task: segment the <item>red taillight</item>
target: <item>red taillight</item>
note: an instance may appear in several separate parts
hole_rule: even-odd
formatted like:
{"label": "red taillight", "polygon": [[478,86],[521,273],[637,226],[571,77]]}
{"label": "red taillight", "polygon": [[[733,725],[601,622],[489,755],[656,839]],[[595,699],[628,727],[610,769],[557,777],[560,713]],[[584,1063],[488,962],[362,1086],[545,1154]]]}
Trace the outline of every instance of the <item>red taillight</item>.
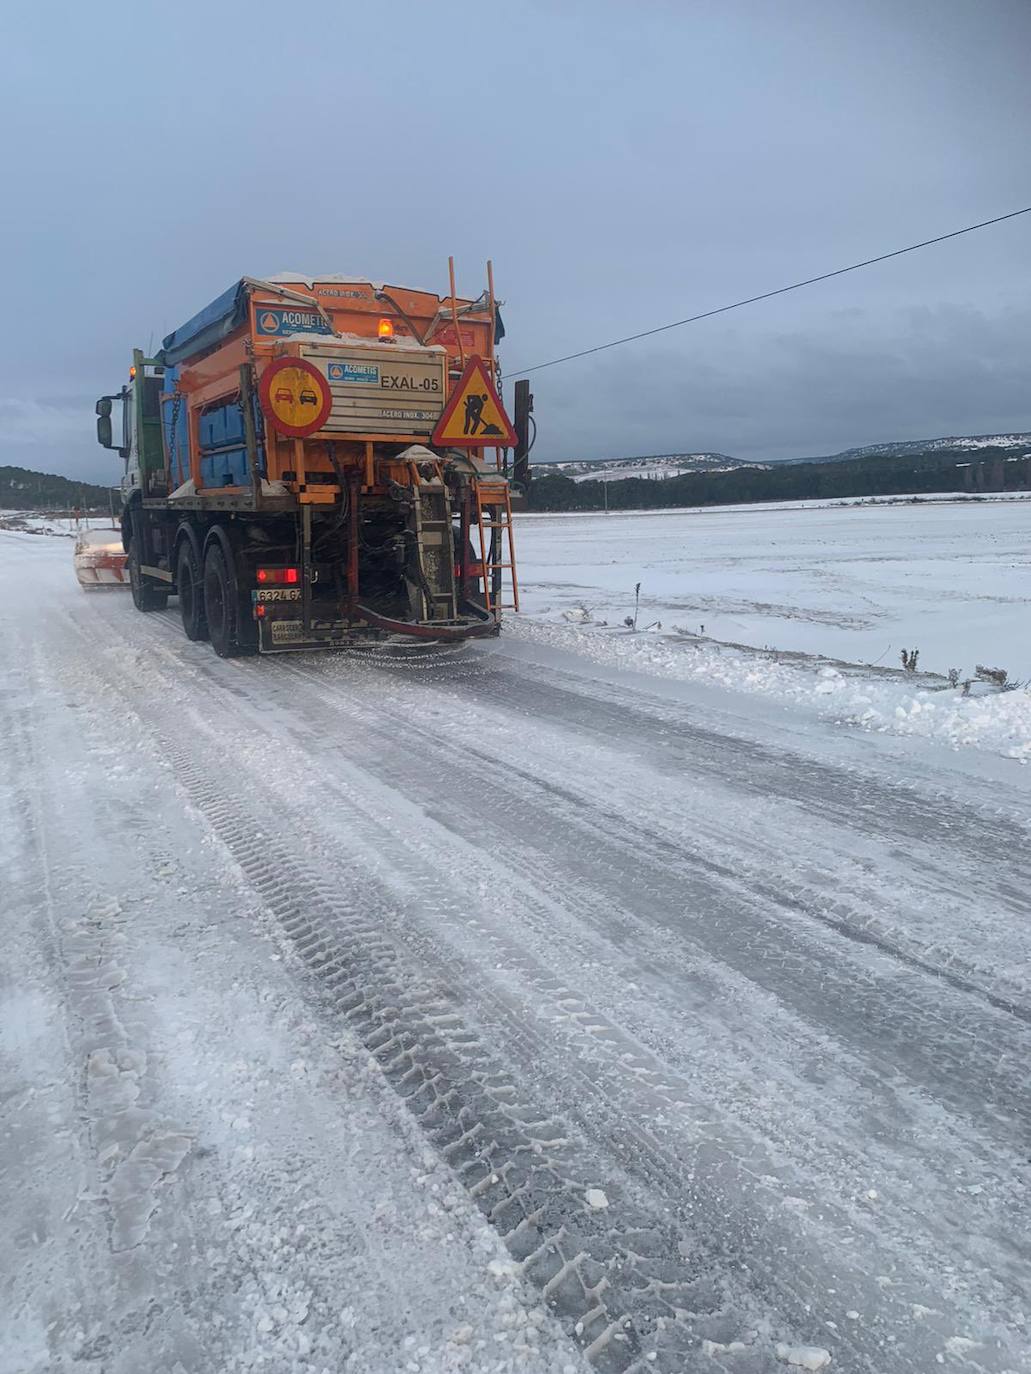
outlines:
{"label": "red taillight", "polygon": [[279,584],[296,585],[300,582],[300,573],[298,567],[282,567],[278,568],[266,567],[259,567],[256,572],[256,579],[259,585]]}

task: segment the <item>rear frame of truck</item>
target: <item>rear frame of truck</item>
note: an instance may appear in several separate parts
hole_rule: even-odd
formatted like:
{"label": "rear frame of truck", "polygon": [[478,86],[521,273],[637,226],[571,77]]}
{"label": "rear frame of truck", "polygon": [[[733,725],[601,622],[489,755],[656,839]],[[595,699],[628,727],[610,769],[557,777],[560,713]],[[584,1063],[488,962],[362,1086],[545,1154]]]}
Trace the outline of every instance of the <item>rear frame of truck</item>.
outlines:
{"label": "rear frame of truck", "polygon": [[[488,288],[474,301],[339,277],[243,279],[169,337],[155,358],[136,350],[127,387],[97,402],[99,441],[113,448],[112,407],[122,405],[123,532],[134,602],[140,611],[162,610],[177,595],[184,631],[193,640],[208,639],[219,656],[355,646],[383,641],[452,641],[498,634],[503,608],[518,605],[507,450],[490,446],[491,433],[432,442],[455,389],[477,358],[491,390],[499,377],[493,351],[501,321],[489,274]],[[524,404],[523,433],[510,435],[526,450]]]}

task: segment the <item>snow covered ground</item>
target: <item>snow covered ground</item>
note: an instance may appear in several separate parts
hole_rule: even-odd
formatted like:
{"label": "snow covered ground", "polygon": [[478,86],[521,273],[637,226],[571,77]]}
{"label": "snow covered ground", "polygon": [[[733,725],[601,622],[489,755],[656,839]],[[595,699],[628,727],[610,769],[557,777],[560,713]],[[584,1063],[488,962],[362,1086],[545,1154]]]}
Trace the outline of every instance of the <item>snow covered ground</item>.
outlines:
{"label": "snow covered ground", "polygon": [[78,518],[33,512],[0,510],[0,531],[29,533],[38,535],[74,538],[80,529],[117,529],[117,523],[107,516]]}
{"label": "snow covered ground", "polygon": [[0,968],[0,1366],[4,1374],[318,1374],[493,1370],[769,1374],[1029,1373],[1031,941],[1027,912],[1031,772],[989,752],[840,727],[806,709],[696,678],[645,675],[511,631],[498,642],[446,649],[224,661],[182,636],[176,610],[140,616],[128,596],[86,597],[74,582],[69,541],[0,532],[0,577],[19,592],[0,605],[0,864],[5,953]]}
{"label": "snow covered ground", "polygon": [[[514,632],[532,640],[569,646],[597,660],[782,698],[871,729],[897,731],[987,748],[1010,757],[1031,760],[1031,695],[1025,689],[1001,693],[977,680],[977,666],[1006,670],[1008,685],[1031,682],[1031,556],[1028,552],[1029,505],[1018,499],[804,503],[668,512],[519,517],[517,533],[523,615]],[[918,650],[918,675],[901,672],[901,650]],[[638,634],[629,633],[622,622],[635,613],[635,586],[641,582]],[[949,690],[949,669],[971,687]]]}

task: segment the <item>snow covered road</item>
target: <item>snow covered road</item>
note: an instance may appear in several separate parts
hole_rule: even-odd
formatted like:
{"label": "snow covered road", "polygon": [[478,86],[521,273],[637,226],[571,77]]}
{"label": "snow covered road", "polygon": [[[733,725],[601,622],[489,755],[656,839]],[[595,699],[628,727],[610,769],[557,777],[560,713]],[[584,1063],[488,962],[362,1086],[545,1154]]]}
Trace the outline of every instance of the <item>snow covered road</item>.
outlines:
{"label": "snow covered road", "polygon": [[2,972],[4,1249],[0,1368],[6,1371],[423,1370],[654,1370],[1031,1371],[1031,953],[1028,770],[999,757],[849,730],[686,681],[644,678],[514,637],[447,651],[224,662],[182,637],[176,612],[141,617],[124,594],[83,596],[59,542],[0,533],[0,575],[19,592],[0,609],[0,804],[6,956]]}

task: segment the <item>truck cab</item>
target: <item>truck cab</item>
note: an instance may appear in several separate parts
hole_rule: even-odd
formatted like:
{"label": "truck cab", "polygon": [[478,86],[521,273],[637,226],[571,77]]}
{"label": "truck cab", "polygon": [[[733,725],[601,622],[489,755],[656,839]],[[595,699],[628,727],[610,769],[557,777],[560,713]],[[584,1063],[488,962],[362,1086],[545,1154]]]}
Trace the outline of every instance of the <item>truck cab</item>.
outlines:
{"label": "truck cab", "polygon": [[123,504],[127,504],[135,493],[153,496],[163,494],[165,469],[160,430],[160,398],[163,382],[163,369],[152,365],[145,370],[140,353],[129,370],[129,379],[120,392],[99,398],[96,403],[97,439],[103,447],[117,451],[123,462],[121,485]]}

